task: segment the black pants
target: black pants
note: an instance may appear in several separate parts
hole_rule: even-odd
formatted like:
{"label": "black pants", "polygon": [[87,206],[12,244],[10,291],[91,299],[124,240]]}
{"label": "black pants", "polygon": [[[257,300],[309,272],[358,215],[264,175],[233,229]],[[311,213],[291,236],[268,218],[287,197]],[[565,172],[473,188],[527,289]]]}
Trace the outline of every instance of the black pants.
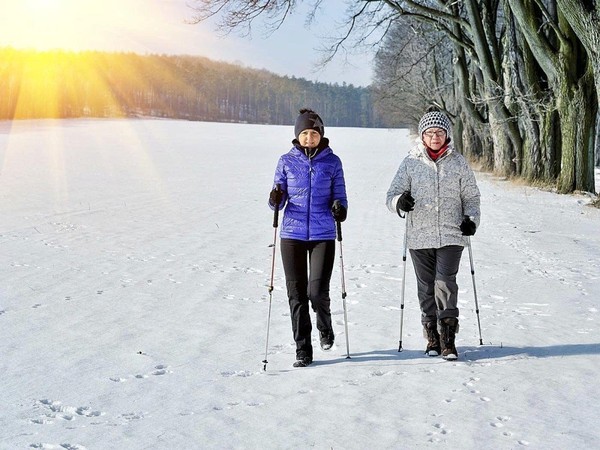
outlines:
{"label": "black pants", "polygon": [[317,241],[304,241],[288,239],[281,239],[281,252],[284,269],[291,316],[293,335],[296,345],[296,355],[300,357],[308,356],[312,358],[313,352],[311,338],[312,325],[309,310],[309,300],[316,315],[317,327],[318,331],[327,332],[332,330],[329,290],[335,257],[335,240]]}
{"label": "black pants", "polygon": [[457,305],[458,289],[456,278],[460,263],[463,247],[454,245],[435,249],[428,249],[410,250],[411,256],[417,279],[418,296],[422,315],[421,320],[423,324],[431,321],[435,322],[444,318],[451,317],[458,318],[459,310]]}

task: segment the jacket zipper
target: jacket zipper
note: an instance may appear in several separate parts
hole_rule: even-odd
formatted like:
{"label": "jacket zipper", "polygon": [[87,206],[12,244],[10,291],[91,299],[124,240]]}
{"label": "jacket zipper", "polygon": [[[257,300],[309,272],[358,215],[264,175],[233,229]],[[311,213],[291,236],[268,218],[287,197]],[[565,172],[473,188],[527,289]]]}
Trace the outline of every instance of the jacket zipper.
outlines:
{"label": "jacket zipper", "polygon": [[313,172],[312,159],[313,158],[309,157],[309,184],[307,212],[308,215],[307,220],[307,240],[310,240],[310,217],[312,198],[312,176]]}

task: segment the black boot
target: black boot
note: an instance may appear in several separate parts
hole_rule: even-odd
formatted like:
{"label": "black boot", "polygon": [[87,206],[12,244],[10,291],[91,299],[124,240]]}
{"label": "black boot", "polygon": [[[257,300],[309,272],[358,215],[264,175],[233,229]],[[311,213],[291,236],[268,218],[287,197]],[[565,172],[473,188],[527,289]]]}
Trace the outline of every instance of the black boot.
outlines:
{"label": "black boot", "polygon": [[293,367],[305,367],[311,364],[313,361],[312,355],[302,351],[296,353],[296,360],[293,364]]}
{"label": "black boot", "polygon": [[442,358],[449,360],[454,360],[458,358],[458,353],[455,346],[455,336],[458,330],[458,318],[445,318],[440,321],[440,337],[442,352]]}
{"label": "black boot", "polygon": [[334,343],[335,336],[333,330],[330,330],[326,332],[320,332],[320,345],[322,349],[326,351],[331,349]]}
{"label": "black boot", "polygon": [[440,336],[438,332],[436,322],[432,321],[423,324],[424,330],[423,329],[424,337],[428,340],[427,345],[425,353],[426,354],[433,357],[437,356],[441,353]]}

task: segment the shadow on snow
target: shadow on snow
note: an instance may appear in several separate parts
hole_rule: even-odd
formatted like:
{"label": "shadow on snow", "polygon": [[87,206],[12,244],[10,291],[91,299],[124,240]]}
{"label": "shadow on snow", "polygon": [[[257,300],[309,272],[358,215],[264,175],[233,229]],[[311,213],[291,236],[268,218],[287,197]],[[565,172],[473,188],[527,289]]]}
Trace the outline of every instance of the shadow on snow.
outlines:
{"label": "shadow on snow", "polygon": [[[459,355],[457,362],[463,361],[470,362],[510,357],[537,358],[562,357],[584,355],[600,355],[600,343],[593,344],[569,344],[545,346],[530,346],[522,347],[486,344],[477,346],[464,346],[458,347]],[[399,353],[396,348],[386,350],[376,350],[367,352],[351,353],[348,360],[344,355],[334,359],[323,360],[317,359],[312,363],[319,366],[337,364],[347,361],[348,363],[357,362],[394,361],[424,359],[428,360],[423,350],[404,349]],[[432,362],[439,358],[431,358]]]}
{"label": "shadow on snow", "polygon": [[502,358],[512,356],[518,356],[536,358],[561,357],[585,355],[600,355],[600,343],[595,343],[591,344],[568,344],[544,346],[528,346],[524,347],[488,345],[467,347],[463,347],[462,352],[467,361],[475,361],[487,359]]}

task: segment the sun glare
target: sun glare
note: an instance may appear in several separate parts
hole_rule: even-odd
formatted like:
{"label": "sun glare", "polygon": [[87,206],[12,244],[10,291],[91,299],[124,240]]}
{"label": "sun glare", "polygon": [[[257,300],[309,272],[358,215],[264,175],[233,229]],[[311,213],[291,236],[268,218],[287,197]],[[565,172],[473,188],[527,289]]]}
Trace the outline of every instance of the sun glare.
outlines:
{"label": "sun glare", "polygon": [[134,4],[126,1],[109,0],[2,0],[3,4],[0,25],[2,32],[0,39],[0,46],[8,45],[13,47],[40,50],[59,49],[80,51],[78,50],[118,48],[119,44],[135,24],[137,15],[132,9]]}
{"label": "sun glare", "polygon": [[53,8],[60,7],[61,0],[25,0],[25,6],[32,10],[36,10],[40,8],[44,10]]}
{"label": "sun glare", "polygon": [[130,51],[138,53],[167,53],[190,54],[198,53],[198,49],[203,48],[207,33],[201,32],[201,28],[184,23],[190,13],[186,0],[0,0],[0,47],[12,47],[17,49],[82,51],[87,50],[110,51]]}

